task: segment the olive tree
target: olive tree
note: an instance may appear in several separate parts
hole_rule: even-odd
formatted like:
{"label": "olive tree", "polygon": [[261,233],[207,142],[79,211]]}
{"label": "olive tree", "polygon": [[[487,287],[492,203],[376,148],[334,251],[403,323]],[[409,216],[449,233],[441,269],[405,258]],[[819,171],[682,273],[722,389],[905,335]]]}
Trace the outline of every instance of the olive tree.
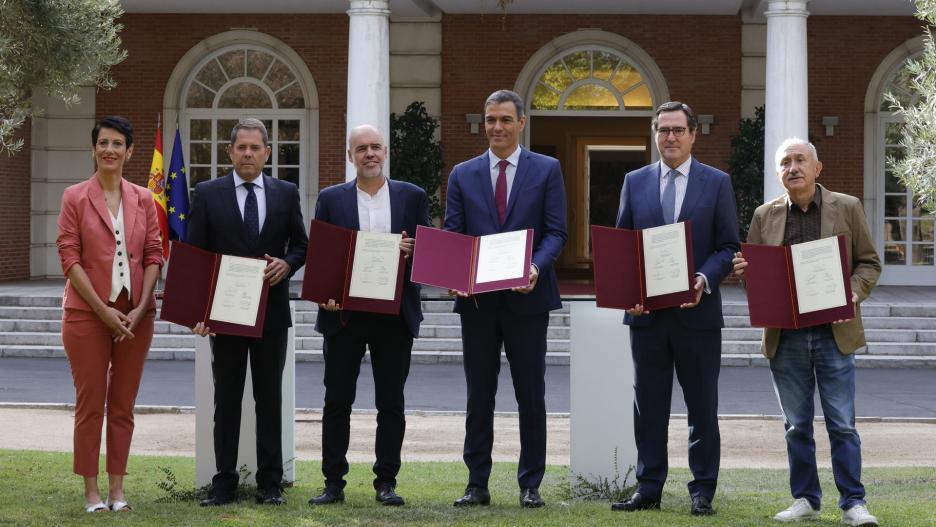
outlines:
{"label": "olive tree", "polygon": [[114,21],[123,13],[118,0],[0,0],[0,152],[5,151],[11,155],[22,148],[23,140],[14,140],[15,132],[26,120],[42,110],[33,105],[30,98],[34,90],[44,90],[53,98],[72,104],[79,102],[78,91],[81,86],[95,85],[107,89],[116,85],[107,73],[112,66],[123,61],[127,53],[121,49],[119,33],[122,27]]}
{"label": "olive tree", "polygon": [[915,103],[904,101],[894,94],[889,93],[885,96],[896,112],[904,118],[900,142],[904,155],[900,158],[891,158],[887,161],[904,186],[918,197],[922,206],[932,212],[936,213],[936,44],[933,39],[932,26],[936,25],[936,0],[916,0],[917,11],[915,16],[925,22],[925,34],[924,49],[921,55],[907,62],[906,68],[910,87],[917,97]]}

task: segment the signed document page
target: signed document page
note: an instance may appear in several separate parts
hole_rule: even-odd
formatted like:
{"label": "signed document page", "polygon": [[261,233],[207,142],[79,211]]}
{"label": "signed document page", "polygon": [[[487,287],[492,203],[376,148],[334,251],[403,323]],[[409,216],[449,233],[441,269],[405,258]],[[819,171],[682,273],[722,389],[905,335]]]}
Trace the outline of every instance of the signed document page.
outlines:
{"label": "signed document page", "polygon": [[216,288],[210,312],[209,319],[217,321],[249,326],[253,326],[256,322],[263,289],[265,261],[259,259],[222,255],[219,268]]}
{"label": "signed document page", "polygon": [[475,283],[479,284],[520,278],[524,276],[526,259],[527,235],[527,230],[519,230],[510,232],[488,235],[480,237],[477,261],[477,269]]}
{"label": "signed document page", "polygon": [[685,291],[689,289],[687,277],[689,273],[686,249],[686,230],[683,222],[661,226],[642,230],[646,285],[646,295],[650,297]]}
{"label": "signed document page", "polygon": [[357,233],[352,266],[348,295],[353,297],[393,301],[395,297],[399,267],[401,234],[368,232],[362,231]]}
{"label": "signed document page", "polygon": [[790,246],[791,256],[798,306],[798,310],[800,314],[844,306],[847,302],[838,237],[830,237]]}

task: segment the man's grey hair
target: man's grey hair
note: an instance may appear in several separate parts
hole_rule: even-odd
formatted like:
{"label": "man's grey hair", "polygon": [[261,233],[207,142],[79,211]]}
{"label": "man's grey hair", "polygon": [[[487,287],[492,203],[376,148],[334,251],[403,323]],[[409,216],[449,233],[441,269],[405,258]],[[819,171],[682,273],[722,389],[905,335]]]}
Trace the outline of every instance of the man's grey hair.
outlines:
{"label": "man's grey hair", "polygon": [[787,149],[793,146],[803,145],[807,146],[814,160],[819,160],[816,148],[811,142],[797,137],[789,137],[782,142],[778,147],[775,153],[775,165],[779,170],[782,159],[785,157]]}
{"label": "man's grey hair", "polygon": [[262,133],[263,143],[266,147],[269,143],[268,131],[263,122],[254,118],[241,118],[231,131],[231,144],[233,145],[236,141],[238,131],[243,129],[246,130],[258,130]]}
{"label": "man's grey hair", "polygon": [[484,109],[493,104],[499,104],[507,102],[511,102],[515,105],[517,117],[518,119],[524,117],[524,102],[520,95],[510,90],[497,90],[490,95],[486,100],[484,105]]}

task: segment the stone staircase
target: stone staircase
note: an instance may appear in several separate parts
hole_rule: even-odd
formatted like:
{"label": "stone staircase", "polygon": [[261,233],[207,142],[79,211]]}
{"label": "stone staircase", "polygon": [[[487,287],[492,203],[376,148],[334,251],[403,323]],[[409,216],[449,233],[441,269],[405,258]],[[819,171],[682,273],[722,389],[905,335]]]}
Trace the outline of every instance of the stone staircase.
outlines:
{"label": "stone staircase", "polygon": [[[857,357],[859,367],[936,367],[936,305],[902,305],[865,303],[862,308],[869,345],[868,350]],[[0,357],[65,357],[60,337],[61,299],[57,296],[0,296]],[[460,326],[458,316],[451,312],[452,300],[423,300],[424,319],[420,337],[414,342],[413,361],[421,363],[461,363]],[[766,365],[759,351],[761,330],[749,327],[746,303],[726,301],[722,364],[734,366]],[[149,357],[153,360],[194,360],[194,337],[187,328],[157,320],[156,331]],[[317,305],[299,300],[296,305],[296,360],[301,361],[321,361],[322,336],[313,330]],[[568,364],[570,356],[570,326],[569,303],[565,302],[563,309],[551,313],[547,341],[547,364]]]}

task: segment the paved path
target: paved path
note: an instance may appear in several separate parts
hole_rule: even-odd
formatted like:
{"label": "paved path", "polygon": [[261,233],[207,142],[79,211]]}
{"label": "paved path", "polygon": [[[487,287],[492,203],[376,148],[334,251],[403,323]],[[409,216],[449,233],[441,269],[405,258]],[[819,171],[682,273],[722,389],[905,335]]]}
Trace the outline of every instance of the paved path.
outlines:
{"label": "paved path", "polygon": [[[862,369],[857,370],[856,412],[862,417],[913,417],[936,418],[936,395],[934,371],[925,369]],[[0,402],[39,403],[74,403],[74,390],[67,361],[63,359],[1,358],[0,363]],[[413,410],[463,411],[465,406],[465,384],[461,364],[413,364],[406,388],[407,408]],[[720,379],[720,415],[778,415],[779,411],[767,367],[722,367]],[[138,405],[194,406],[194,361],[147,361],[138,401]],[[297,363],[297,408],[321,408],[324,394],[322,383],[323,363]],[[566,414],[569,410],[569,367],[550,365],[547,369],[547,411]],[[364,363],[359,381],[356,409],[373,409],[373,382],[369,363]],[[497,399],[497,411],[516,411],[508,367],[502,368]],[[674,384],[672,412],[679,414],[686,412],[678,382]]]}

